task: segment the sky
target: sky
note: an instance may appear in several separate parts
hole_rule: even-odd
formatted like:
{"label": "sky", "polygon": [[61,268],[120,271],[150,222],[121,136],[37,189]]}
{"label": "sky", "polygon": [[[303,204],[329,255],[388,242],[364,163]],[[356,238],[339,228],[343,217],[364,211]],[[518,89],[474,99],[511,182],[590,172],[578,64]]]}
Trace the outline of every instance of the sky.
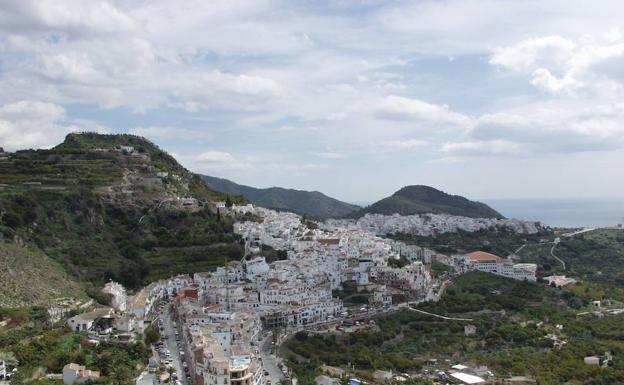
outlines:
{"label": "sky", "polygon": [[145,136],[176,157],[189,170],[258,187],[276,186],[319,191],[348,202],[372,202],[410,184],[423,184],[472,198],[544,198],[624,196],[624,1],[506,1],[502,0],[336,1],[205,0],[163,1],[0,0],[0,146],[7,150],[54,147],[70,132],[130,133]]}

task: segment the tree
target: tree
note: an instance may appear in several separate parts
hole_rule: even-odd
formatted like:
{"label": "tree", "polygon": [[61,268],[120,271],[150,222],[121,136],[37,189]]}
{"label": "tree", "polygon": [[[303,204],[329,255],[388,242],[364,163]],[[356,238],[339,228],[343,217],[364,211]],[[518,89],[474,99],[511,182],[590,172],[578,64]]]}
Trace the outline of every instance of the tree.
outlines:
{"label": "tree", "polygon": [[111,377],[115,385],[125,385],[133,382],[132,379],[132,374],[126,365],[119,364],[115,364],[112,370]]}
{"label": "tree", "polygon": [[157,328],[152,323],[145,331],[145,345],[149,345],[156,342],[160,339],[160,334]]}
{"label": "tree", "polygon": [[25,383],[24,374],[20,371],[16,372],[18,373],[13,374],[11,378],[10,385],[22,385]]}

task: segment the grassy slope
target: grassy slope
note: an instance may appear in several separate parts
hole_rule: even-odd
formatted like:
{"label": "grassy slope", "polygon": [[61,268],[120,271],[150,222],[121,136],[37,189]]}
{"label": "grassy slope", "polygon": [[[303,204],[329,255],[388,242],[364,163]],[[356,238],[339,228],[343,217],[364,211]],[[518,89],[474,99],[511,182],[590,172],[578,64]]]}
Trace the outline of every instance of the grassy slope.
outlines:
{"label": "grassy slope", "polygon": [[25,305],[45,305],[51,300],[61,297],[80,297],[84,295],[82,286],[72,277],[64,271],[60,265],[48,257],[40,250],[32,246],[24,247],[8,243],[0,242],[0,285],[0,307],[17,307]]}
{"label": "grassy slope", "polygon": [[443,213],[460,216],[492,218],[504,218],[501,214],[483,203],[472,201],[457,195],[450,195],[431,187],[417,185],[415,186],[406,186],[389,197],[383,199],[349,216],[357,218],[369,213],[373,213],[389,215],[397,213],[403,215],[408,215],[426,213]]}

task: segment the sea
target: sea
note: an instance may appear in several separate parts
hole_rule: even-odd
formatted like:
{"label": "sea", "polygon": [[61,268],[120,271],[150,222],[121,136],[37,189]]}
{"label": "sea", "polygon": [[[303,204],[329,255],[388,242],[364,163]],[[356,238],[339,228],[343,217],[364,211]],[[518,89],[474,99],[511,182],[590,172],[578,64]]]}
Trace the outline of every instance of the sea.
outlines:
{"label": "sea", "polygon": [[569,228],[584,227],[613,226],[624,222],[624,197],[619,198],[575,198],[553,199],[480,199],[479,201],[486,203],[506,217],[534,221],[539,221],[543,224],[555,227],[564,227]]}

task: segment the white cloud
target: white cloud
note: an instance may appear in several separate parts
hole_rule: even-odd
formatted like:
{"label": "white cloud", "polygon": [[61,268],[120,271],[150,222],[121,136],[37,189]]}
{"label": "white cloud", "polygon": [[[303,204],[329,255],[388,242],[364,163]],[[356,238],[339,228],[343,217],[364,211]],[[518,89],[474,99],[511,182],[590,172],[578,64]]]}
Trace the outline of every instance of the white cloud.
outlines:
{"label": "white cloud", "polygon": [[406,120],[410,120],[418,122],[424,122],[437,124],[441,126],[464,127],[470,123],[470,119],[466,116],[453,111],[446,105],[439,105],[430,103],[417,99],[391,95],[385,98],[380,102],[378,111],[381,116],[393,119]]}
{"label": "white cloud", "polygon": [[[56,103],[91,103],[105,108],[128,107],[137,112],[170,106],[191,110],[210,108],[221,108],[237,110],[259,109],[266,101],[280,94],[280,87],[274,79],[256,74],[222,69],[202,57],[197,46],[187,45],[183,36],[178,42],[163,43],[150,27],[154,23],[170,32],[174,29],[171,25],[171,15],[152,9],[155,14],[134,12],[142,6],[132,3],[117,6],[107,1],[84,2],[78,1],[61,2],[45,0],[17,2],[0,10],[0,51],[4,57],[14,58],[3,62],[3,74],[0,78],[0,88],[11,89],[23,99],[45,100]],[[224,13],[232,9],[231,5],[216,4],[207,8],[197,3],[187,5],[201,11],[213,11],[220,8]],[[206,24],[201,24],[193,34],[206,37]],[[11,102],[4,94],[0,102]],[[183,7],[187,17],[194,14]]]}
{"label": "white cloud", "polygon": [[443,144],[441,148],[441,152],[447,154],[463,156],[486,156],[515,155],[519,155],[522,149],[520,144],[504,140],[488,140],[486,141],[449,142]]}
{"label": "white cloud", "polygon": [[0,145],[7,150],[14,150],[26,148],[46,148],[60,143],[67,133],[81,129],[66,118],[65,108],[54,104],[35,101],[21,101],[0,106]]}
{"label": "white cloud", "polygon": [[21,0],[10,2],[3,2],[3,6],[0,10],[0,25],[7,29],[31,32],[37,32],[49,30],[69,32],[73,34],[98,33],[110,33],[133,30],[137,27],[136,22],[130,17],[109,2],[105,1],[93,1],[87,2],[79,0],[66,0],[62,1],[50,0]]}
{"label": "white cloud", "polygon": [[218,151],[207,151],[201,153],[195,157],[195,161],[202,163],[229,163],[234,162],[235,158],[232,154],[228,152]]}
{"label": "white cloud", "polygon": [[333,160],[345,159],[348,158],[348,155],[343,153],[331,151],[326,151],[328,152],[323,152],[315,153],[317,156],[324,159]]}
{"label": "white cloud", "polygon": [[405,140],[397,140],[383,141],[378,145],[382,148],[393,150],[413,150],[413,149],[425,146],[429,144],[426,140],[412,139],[407,139]]}
{"label": "white cloud", "polygon": [[624,104],[588,104],[584,101],[554,101],[547,103],[541,103],[520,107],[512,110],[483,115],[469,132],[469,137],[484,141],[501,140],[522,144],[527,153],[549,153],[609,150],[624,147]]}
{"label": "white cloud", "polygon": [[576,95],[576,91],[583,90],[590,92],[594,95],[602,95],[613,91],[621,93],[624,85],[624,40],[621,35],[609,33],[606,38],[596,38],[589,36],[573,41],[557,35],[528,39],[507,47],[498,48],[490,58],[489,63],[500,68],[528,75],[532,84],[540,89],[550,92]]}
{"label": "white cloud", "polygon": [[209,139],[213,136],[201,130],[196,130],[180,127],[154,126],[150,126],[148,127],[136,127],[129,130],[131,134],[142,136],[151,140],[179,140],[202,139]]}
{"label": "white cloud", "polygon": [[327,168],[326,164],[310,162],[304,162],[290,161],[274,155],[268,155],[261,153],[252,153],[248,152],[237,154],[225,151],[214,150],[210,150],[195,154],[174,153],[172,155],[186,167],[195,172],[213,176],[220,176],[237,180],[251,177],[256,178],[261,175],[272,177],[279,176],[286,177],[300,176],[315,172]]}
{"label": "white cloud", "polygon": [[194,172],[215,176],[227,175],[230,173],[247,173],[256,169],[258,160],[249,155],[237,155],[230,152],[217,150],[210,150],[197,153],[171,153],[183,165]]}
{"label": "white cloud", "polygon": [[524,40],[513,46],[498,48],[489,60],[490,64],[501,67],[517,71],[532,71],[537,68],[550,67],[554,67],[558,69],[565,67],[567,61],[571,59],[573,52],[577,45],[573,42],[560,36],[554,35],[552,36],[541,37]]}
{"label": "white cloud", "polygon": [[566,76],[559,78],[553,75],[548,69],[542,68],[537,68],[532,75],[531,84],[539,88],[553,92],[568,91],[573,91],[582,87],[582,83],[572,77]]}

